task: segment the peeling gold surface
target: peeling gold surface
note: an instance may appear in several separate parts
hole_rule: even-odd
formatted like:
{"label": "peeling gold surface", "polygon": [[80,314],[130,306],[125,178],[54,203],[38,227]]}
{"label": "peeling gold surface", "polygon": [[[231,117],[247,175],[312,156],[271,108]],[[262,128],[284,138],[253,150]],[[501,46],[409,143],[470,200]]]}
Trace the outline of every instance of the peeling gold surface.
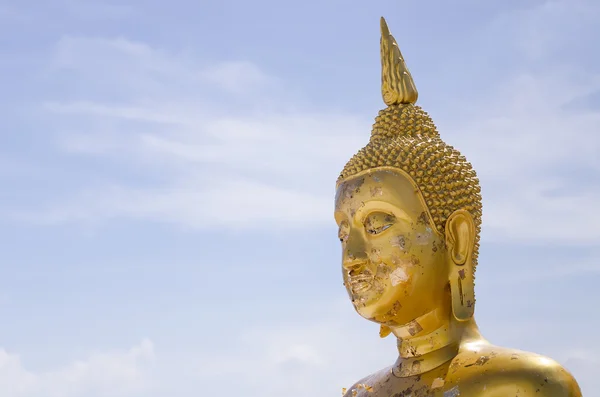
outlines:
{"label": "peeling gold surface", "polygon": [[481,220],[481,201],[479,183],[474,170],[459,152],[442,141],[430,117],[416,105],[417,90],[396,42],[382,19],[382,94],[388,107],[377,116],[369,144],[349,161],[338,179],[335,206],[335,216],[343,249],[342,268],[344,283],[355,310],[363,317],[380,325],[380,337],[394,335],[398,341],[398,359],[394,364],[362,379],[343,392],[345,396],[400,397],[438,396],[443,397],[494,397],[523,396],[581,397],[581,392],[574,378],[556,362],[543,356],[492,345],[480,335],[474,317],[475,299],[474,284]]}

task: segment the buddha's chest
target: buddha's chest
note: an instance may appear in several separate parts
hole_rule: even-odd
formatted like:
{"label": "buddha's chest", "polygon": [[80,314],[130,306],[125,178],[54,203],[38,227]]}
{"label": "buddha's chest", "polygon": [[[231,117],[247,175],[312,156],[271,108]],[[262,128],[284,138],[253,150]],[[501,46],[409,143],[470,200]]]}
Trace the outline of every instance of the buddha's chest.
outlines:
{"label": "buddha's chest", "polygon": [[457,397],[450,394],[443,394],[447,390],[444,386],[444,373],[434,374],[430,373],[422,376],[402,377],[397,377],[390,371],[383,371],[367,378],[350,389],[345,393],[345,397]]}
{"label": "buddha's chest", "polygon": [[450,387],[450,385],[445,385],[443,379],[439,378],[425,382],[421,379],[419,380],[413,379],[395,380],[390,378],[385,381],[378,383],[363,383],[357,385],[345,393],[345,397],[453,397],[464,396],[458,386]]}
{"label": "buddha's chest", "polygon": [[506,383],[498,384],[490,382],[486,386],[485,382],[464,382],[456,381],[450,382],[444,379],[443,374],[438,374],[442,376],[420,376],[405,378],[396,378],[392,373],[384,376],[370,377],[345,392],[344,397],[495,397],[511,395],[519,395],[519,392],[529,390],[524,387]]}
{"label": "buddha's chest", "polygon": [[470,387],[464,388],[462,383],[456,379],[449,381],[448,376],[449,363],[426,373],[417,376],[401,377],[395,375],[390,368],[378,372],[366,378],[346,391],[344,397],[459,397],[481,396],[477,393],[473,394]]}

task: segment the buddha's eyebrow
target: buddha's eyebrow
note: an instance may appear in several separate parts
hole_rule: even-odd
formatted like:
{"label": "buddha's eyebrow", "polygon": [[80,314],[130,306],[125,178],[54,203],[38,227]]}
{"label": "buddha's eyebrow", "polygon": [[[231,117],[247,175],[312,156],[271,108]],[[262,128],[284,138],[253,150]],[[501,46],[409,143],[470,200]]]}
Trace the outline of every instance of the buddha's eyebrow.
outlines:
{"label": "buddha's eyebrow", "polygon": [[398,218],[410,223],[412,220],[410,216],[403,210],[387,202],[374,200],[365,203],[358,208],[355,214],[355,219],[360,219],[367,215],[371,211],[376,210],[388,212]]}

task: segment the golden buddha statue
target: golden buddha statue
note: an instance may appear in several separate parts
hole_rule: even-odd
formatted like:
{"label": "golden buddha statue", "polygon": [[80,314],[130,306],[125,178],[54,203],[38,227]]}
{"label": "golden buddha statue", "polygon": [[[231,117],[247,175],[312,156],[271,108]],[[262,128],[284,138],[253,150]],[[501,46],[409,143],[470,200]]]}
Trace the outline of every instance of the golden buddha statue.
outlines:
{"label": "golden buddha statue", "polygon": [[478,252],[482,210],[479,182],[471,165],[457,150],[442,141],[430,116],[415,104],[418,93],[395,40],[382,17],[381,25],[382,91],[387,108],[377,116],[368,144],[347,163],[337,182],[335,216],[343,249],[343,271],[344,283],[356,311],[363,317],[381,325],[380,336],[395,335],[398,342],[399,357],[396,363],[359,381],[344,393],[349,397],[483,396],[488,397],[536,396],[541,397],[578,397],[582,394],[572,375],[552,359],[531,353],[494,346],[481,336],[473,316],[475,304],[474,283]]}

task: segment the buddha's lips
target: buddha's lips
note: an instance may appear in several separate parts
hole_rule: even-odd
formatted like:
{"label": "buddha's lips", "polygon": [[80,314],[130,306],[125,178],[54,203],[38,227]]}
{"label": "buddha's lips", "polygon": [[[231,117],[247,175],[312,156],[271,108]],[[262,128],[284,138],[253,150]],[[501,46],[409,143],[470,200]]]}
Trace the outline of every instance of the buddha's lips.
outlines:
{"label": "buddha's lips", "polygon": [[367,282],[354,282],[349,284],[352,291],[354,294],[358,294],[363,293],[371,289],[372,285],[371,283]]}
{"label": "buddha's lips", "polygon": [[350,276],[349,275],[348,283],[353,293],[362,293],[368,291],[372,286],[373,280],[373,276],[369,272],[366,272]]}

